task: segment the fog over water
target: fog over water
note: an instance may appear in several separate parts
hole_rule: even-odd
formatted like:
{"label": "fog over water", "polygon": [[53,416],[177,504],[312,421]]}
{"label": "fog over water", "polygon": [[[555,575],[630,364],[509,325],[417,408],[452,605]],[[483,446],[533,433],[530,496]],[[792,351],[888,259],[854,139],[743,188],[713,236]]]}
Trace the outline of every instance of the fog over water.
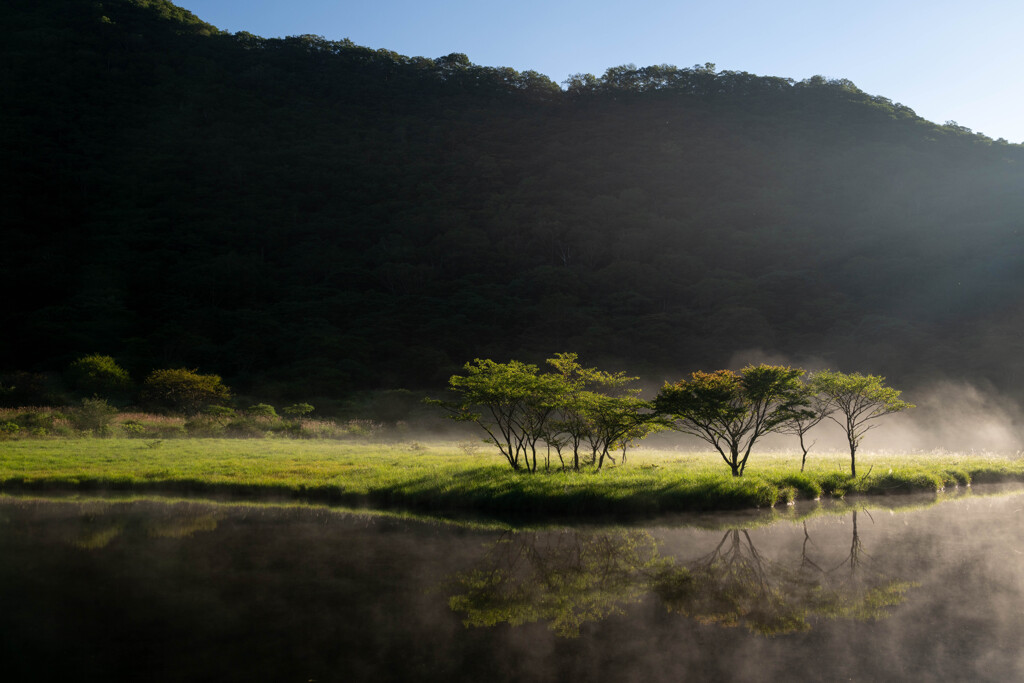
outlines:
{"label": "fog over water", "polygon": [[1024,673],[1020,636],[1024,629],[1024,493],[982,495],[984,487],[959,494],[862,500],[857,506],[802,504],[795,509],[719,515],[684,515],[633,526],[575,525],[537,530],[508,531],[340,512],[326,508],[223,505],[199,503],[43,501],[0,496],[0,653],[13,680],[52,680],[73,675],[78,680],[596,680],[600,681],[757,680],[1018,680]]}

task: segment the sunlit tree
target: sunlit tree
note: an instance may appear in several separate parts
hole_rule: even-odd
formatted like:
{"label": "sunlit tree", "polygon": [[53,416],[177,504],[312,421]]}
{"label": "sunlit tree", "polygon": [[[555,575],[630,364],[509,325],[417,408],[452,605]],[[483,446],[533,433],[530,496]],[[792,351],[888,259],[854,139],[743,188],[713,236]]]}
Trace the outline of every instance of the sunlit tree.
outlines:
{"label": "sunlit tree", "polygon": [[449,380],[449,388],[455,396],[455,400],[445,401],[428,399],[427,403],[445,408],[453,420],[475,423],[487,433],[489,442],[495,444],[512,469],[534,472],[537,468],[536,447],[539,440],[547,433],[549,420],[565,392],[565,387],[560,377],[554,374],[539,374],[537,366],[513,360],[505,364],[486,359],[476,359],[464,366],[464,374],[453,375]]}
{"label": "sunlit tree", "polygon": [[836,409],[830,397],[820,392],[815,386],[812,374],[802,386],[802,390],[804,394],[804,405],[795,409],[791,417],[780,425],[776,431],[780,433],[794,435],[798,437],[801,453],[801,465],[800,472],[804,471],[808,452],[815,442],[807,443],[805,438],[809,430],[818,425]]}
{"label": "sunlit tree", "polygon": [[671,421],[673,429],[698,437],[713,446],[732,471],[733,476],[742,476],[754,444],[761,436],[776,430],[805,405],[806,399],[800,380],[804,370],[763,364],[756,366],[747,366],[738,373],[727,370],[712,372],[694,372],[690,379],[665,385],[655,400],[656,411]]}
{"label": "sunlit tree", "polygon": [[884,377],[857,373],[846,374],[838,371],[826,370],[814,374],[813,387],[831,401],[836,410],[828,417],[844,429],[848,440],[851,458],[851,476],[856,477],[856,452],[866,433],[878,425],[873,421],[880,417],[916,407],[900,398],[901,391],[884,385]]}

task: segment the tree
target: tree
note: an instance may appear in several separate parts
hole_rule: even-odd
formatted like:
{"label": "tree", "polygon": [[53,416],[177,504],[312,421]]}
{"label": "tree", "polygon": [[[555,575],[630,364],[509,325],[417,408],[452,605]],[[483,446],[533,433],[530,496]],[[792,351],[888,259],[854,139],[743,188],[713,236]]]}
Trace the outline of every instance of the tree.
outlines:
{"label": "tree", "polygon": [[551,373],[539,375],[537,366],[513,360],[505,364],[486,359],[476,359],[464,366],[465,374],[451,376],[448,387],[458,396],[453,402],[428,399],[427,403],[448,409],[451,419],[477,423],[488,435],[488,441],[496,445],[514,471],[524,467],[531,473],[537,469],[536,445],[549,429],[549,419],[565,392],[560,376]]}
{"label": "tree", "polygon": [[576,353],[560,353],[546,361],[555,369],[563,387],[561,399],[556,407],[554,418],[549,424],[549,433],[545,438],[549,444],[555,447],[561,459],[562,448],[570,443],[573,448],[573,469],[580,470],[579,450],[585,441],[591,449],[590,463],[601,469],[605,458],[612,459],[609,450],[618,447],[625,449],[630,441],[641,439],[653,430],[645,425],[656,419],[652,404],[639,398],[640,390],[627,386],[637,379],[622,372],[613,373],[580,366]]}
{"label": "tree", "polygon": [[673,428],[704,440],[715,448],[731,469],[733,476],[742,476],[752,448],[758,438],[777,429],[804,406],[805,397],[800,380],[804,370],[764,364],[744,367],[738,374],[728,370],[720,370],[713,373],[693,372],[690,380],[681,380],[674,385],[666,383],[654,402],[656,411],[670,420]]}
{"label": "tree", "polygon": [[856,452],[865,434],[878,425],[872,421],[882,416],[908,409],[916,406],[900,399],[901,391],[884,385],[884,377],[857,373],[847,374],[838,371],[826,370],[814,374],[813,387],[832,402],[836,412],[827,416],[845,429],[850,449],[851,461],[851,476],[856,477]]}
{"label": "tree", "polygon": [[802,387],[804,393],[805,405],[795,410],[791,418],[779,426],[776,431],[785,434],[797,435],[802,453],[800,472],[804,472],[807,454],[814,443],[805,444],[805,436],[810,429],[816,426],[833,412],[835,408],[830,397],[824,395],[815,388],[812,375]]}
{"label": "tree", "polygon": [[591,425],[586,417],[585,406],[588,393],[586,388],[596,370],[582,367],[578,360],[578,353],[560,353],[546,361],[554,368],[562,380],[563,392],[552,420],[549,422],[546,440],[549,445],[555,447],[561,460],[562,447],[571,445],[573,453],[573,469],[578,471],[580,467],[580,447],[588,437]]}
{"label": "tree", "polygon": [[529,473],[537,470],[537,445],[542,441],[556,450],[564,468],[563,449],[571,445],[573,450],[573,469],[580,470],[580,450],[584,443],[590,448],[590,463],[602,468],[605,458],[612,459],[609,449],[620,446],[625,438],[637,439],[649,433],[640,426],[655,417],[649,403],[638,398],[639,390],[626,386],[636,379],[621,372],[611,373],[581,366],[574,353],[560,353],[547,361],[557,372],[539,374],[537,366],[514,361],[506,363],[477,359],[464,367],[466,374],[451,376],[448,387],[459,396],[454,402],[428,399],[427,403],[448,409],[451,419],[478,423],[515,471],[524,466]]}
{"label": "tree", "polygon": [[596,462],[598,471],[602,468],[605,457],[614,461],[610,453],[610,449],[621,446],[624,440],[631,435],[644,436],[650,432],[642,432],[640,428],[652,418],[651,405],[637,396],[639,390],[630,389],[625,395],[611,396],[588,391],[583,408],[589,427],[587,437],[592,450],[591,460]]}
{"label": "tree", "polygon": [[106,399],[114,399],[125,398],[131,390],[132,382],[128,372],[117,364],[113,357],[97,354],[92,354],[78,359],[69,366],[67,375],[69,382],[74,390],[87,397],[95,396]]}
{"label": "tree", "polygon": [[197,414],[204,408],[211,405],[223,405],[230,397],[230,389],[224,385],[219,375],[201,375],[195,370],[182,369],[156,369],[144,381],[143,396],[146,401],[162,408],[191,415]]}

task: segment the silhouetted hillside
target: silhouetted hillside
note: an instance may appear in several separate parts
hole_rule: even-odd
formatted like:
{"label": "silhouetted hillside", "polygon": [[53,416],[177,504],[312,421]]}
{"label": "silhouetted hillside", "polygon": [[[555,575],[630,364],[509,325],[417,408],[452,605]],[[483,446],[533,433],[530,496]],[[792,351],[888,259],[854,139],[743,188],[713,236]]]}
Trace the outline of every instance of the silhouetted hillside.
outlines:
{"label": "silhouetted hillside", "polygon": [[56,371],[86,352],[111,354],[134,372],[183,365],[221,374],[234,386],[281,396],[339,395],[357,388],[435,386],[473,356],[540,360],[558,350],[578,351],[586,363],[625,369],[653,380],[726,365],[737,351],[752,348],[888,376],[899,387],[937,376],[981,377],[1016,393],[1024,375],[1023,148],[922,120],[906,107],[862,92],[848,81],[790,80],[699,67],[621,67],[572,79],[565,92],[541,74],[475,66],[462,54],[427,60],[310,36],[277,39],[225,34],[164,0],[8,0],[0,8],[4,37],[0,75],[0,200],[4,209],[0,285],[6,293],[0,369]]}

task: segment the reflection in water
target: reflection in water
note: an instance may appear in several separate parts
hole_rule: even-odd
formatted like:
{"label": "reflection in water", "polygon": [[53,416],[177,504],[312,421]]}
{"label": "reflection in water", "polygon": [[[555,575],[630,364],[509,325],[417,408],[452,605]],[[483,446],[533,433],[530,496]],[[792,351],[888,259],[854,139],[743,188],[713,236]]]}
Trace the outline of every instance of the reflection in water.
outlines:
{"label": "reflection in water", "polygon": [[871,567],[859,537],[856,512],[852,513],[850,553],[829,569],[823,568],[828,558],[811,557],[812,540],[804,524],[804,539],[799,556],[786,561],[770,559],[758,551],[747,529],[727,530],[713,551],[690,561],[660,555],[658,544],[650,533],[641,531],[565,531],[554,534],[506,534],[495,543],[478,569],[457,576],[456,593],[450,600],[450,607],[463,615],[466,626],[518,625],[543,620],[560,636],[576,637],[583,622],[599,621],[652,593],[670,611],[691,617],[702,623],[745,627],[753,632],[770,635],[810,630],[812,617],[870,620],[889,616],[888,608],[900,604],[912,583],[885,576]]}
{"label": "reflection in water", "polygon": [[104,548],[123,535],[128,536],[128,542],[133,542],[145,537],[181,539],[190,537],[197,533],[214,531],[217,527],[217,519],[215,514],[205,509],[194,509],[190,506],[165,507],[163,510],[148,508],[141,514],[126,514],[123,505],[118,508],[101,504],[87,505],[74,519],[64,521],[68,543],[81,549],[94,550]]}
{"label": "reflection in water", "polygon": [[[803,681],[1024,681],[1024,563],[1024,495],[965,499],[907,512],[865,511],[747,529],[708,531],[677,524],[618,529],[587,527],[555,532],[515,533],[310,507],[223,505],[189,502],[44,501],[0,496],[0,656],[5,680],[292,681],[575,681],[771,680],[798,675]],[[922,587],[907,591],[911,578]]]}
{"label": "reflection in water", "polygon": [[584,532],[565,531],[556,533],[506,533],[494,543],[481,568],[459,575],[457,582],[462,592],[451,597],[450,606],[455,612],[464,613],[466,626],[490,626],[500,623],[515,625],[538,621],[546,621],[554,632],[567,637],[578,636],[581,623],[602,619],[621,610],[624,605],[639,601],[647,591],[652,575],[666,568],[669,561],[659,556],[656,542],[649,532],[641,531]]}

